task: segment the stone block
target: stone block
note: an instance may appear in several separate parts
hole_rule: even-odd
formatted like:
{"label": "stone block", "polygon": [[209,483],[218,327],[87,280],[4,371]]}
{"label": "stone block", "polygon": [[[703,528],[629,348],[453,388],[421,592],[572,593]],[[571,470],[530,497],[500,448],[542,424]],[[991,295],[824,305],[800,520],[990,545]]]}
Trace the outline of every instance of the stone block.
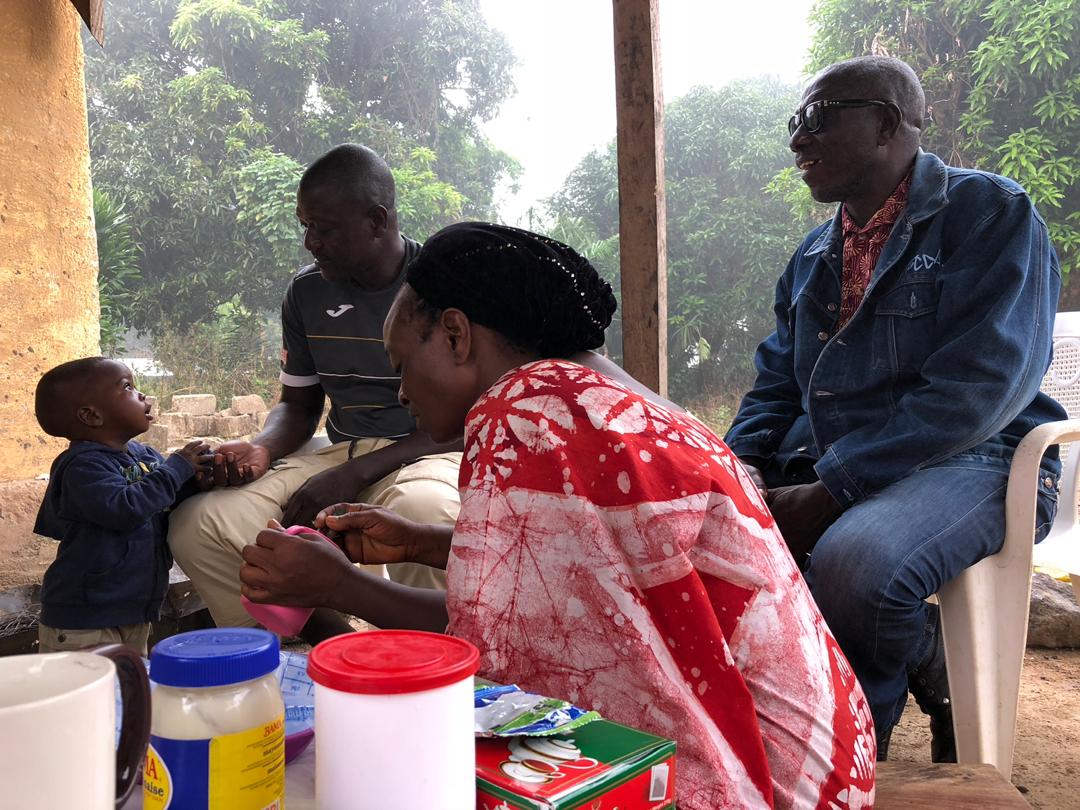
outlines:
{"label": "stone block", "polygon": [[189,415],[188,430],[187,436],[194,437],[201,437],[221,435],[217,430],[217,420],[221,418],[213,414],[208,415]]}
{"label": "stone block", "polygon": [[232,413],[237,415],[246,414],[259,414],[269,410],[260,396],[256,394],[250,395],[236,396],[232,397],[231,406]]}
{"label": "stone block", "polygon": [[158,423],[152,423],[149,428],[148,431],[136,437],[136,440],[157,450],[162,453],[166,453],[170,444],[170,430],[166,425]]}
{"label": "stone block", "polygon": [[1080,607],[1077,603],[1071,585],[1054,579],[1040,572],[1033,574],[1027,645],[1033,647],[1066,648],[1080,648]]}
{"label": "stone block", "polygon": [[254,433],[257,429],[257,424],[254,416],[247,414],[231,416],[214,416],[214,434],[229,438],[235,438]]}
{"label": "stone block", "polygon": [[167,412],[159,415],[155,418],[155,424],[165,427],[168,431],[171,443],[174,443],[190,435],[191,426],[190,424],[192,417],[187,414],[174,412]]}
{"label": "stone block", "polygon": [[264,412],[262,413],[256,414],[257,429],[260,430],[264,427],[268,417],[268,412]]}
{"label": "stone block", "polygon": [[216,397],[212,394],[188,394],[180,395],[172,395],[172,410],[196,416],[213,415],[216,410]]}

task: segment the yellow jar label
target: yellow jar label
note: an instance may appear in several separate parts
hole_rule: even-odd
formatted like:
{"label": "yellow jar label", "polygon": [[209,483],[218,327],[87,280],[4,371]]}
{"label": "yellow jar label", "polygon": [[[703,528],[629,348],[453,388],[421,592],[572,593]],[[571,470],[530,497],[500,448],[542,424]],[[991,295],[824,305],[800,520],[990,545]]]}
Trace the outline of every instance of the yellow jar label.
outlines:
{"label": "yellow jar label", "polygon": [[167,766],[151,743],[147,749],[144,761],[143,786],[143,810],[165,810],[170,803],[172,792],[171,777]]}
{"label": "yellow jar label", "polygon": [[282,810],[285,790],[284,763],[284,714],[271,723],[259,726],[246,731],[212,738],[210,745],[210,787],[209,810],[238,810],[245,807],[254,810]]}
{"label": "yellow jar label", "polygon": [[152,735],[144,764],[143,794],[145,810],[283,810],[285,789],[284,764],[284,716],[280,715],[273,722],[232,734],[197,740],[175,740]]}

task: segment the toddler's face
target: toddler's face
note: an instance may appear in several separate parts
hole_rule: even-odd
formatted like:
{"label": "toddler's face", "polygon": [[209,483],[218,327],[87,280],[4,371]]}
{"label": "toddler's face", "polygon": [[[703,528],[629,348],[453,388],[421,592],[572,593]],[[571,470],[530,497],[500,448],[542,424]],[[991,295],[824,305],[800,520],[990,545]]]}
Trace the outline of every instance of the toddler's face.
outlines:
{"label": "toddler's face", "polygon": [[100,365],[95,376],[92,395],[94,405],[100,414],[105,427],[112,433],[132,438],[146,431],[151,423],[150,408],[143,395],[135,386],[135,377],[125,364],[109,359]]}

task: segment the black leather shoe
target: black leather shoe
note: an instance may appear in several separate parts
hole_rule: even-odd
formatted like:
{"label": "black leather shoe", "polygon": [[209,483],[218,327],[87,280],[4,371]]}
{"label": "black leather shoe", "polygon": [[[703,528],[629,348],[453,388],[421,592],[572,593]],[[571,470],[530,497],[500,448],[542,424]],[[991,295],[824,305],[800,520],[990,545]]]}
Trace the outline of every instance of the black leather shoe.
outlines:
{"label": "black leather shoe", "polygon": [[955,763],[957,760],[952,708],[941,629],[937,619],[938,609],[936,605],[928,605],[934,613],[930,619],[934,624],[934,635],[930,651],[922,663],[908,674],[909,689],[923,713],[929,716],[932,737],[931,746],[931,758],[933,762]]}
{"label": "black leather shoe", "polygon": [[876,761],[882,762],[887,760],[889,746],[893,729],[890,728],[882,734],[877,734],[877,750]]}

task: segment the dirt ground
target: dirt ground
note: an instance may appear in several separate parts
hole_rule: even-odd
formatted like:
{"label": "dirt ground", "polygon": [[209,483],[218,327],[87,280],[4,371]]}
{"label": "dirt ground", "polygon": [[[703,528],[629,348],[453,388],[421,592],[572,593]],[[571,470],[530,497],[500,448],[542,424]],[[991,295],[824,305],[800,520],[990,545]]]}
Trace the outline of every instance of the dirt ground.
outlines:
{"label": "dirt ground", "polygon": [[[1080,805],[1077,792],[1077,783],[1080,776],[1080,650],[1028,649],[1022,679],[1012,780],[1035,810],[1072,810]],[[890,759],[899,761],[928,762],[930,741],[929,722],[911,699],[893,736],[890,748]]]}
{"label": "dirt ground", "polygon": [[[1080,806],[1077,786],[1080,781],[1080,650],[1054,650],[1030,649],[1026,657],[1021,690],[1013,780],[1035,810],[1071,810]],[[41,480],[0,484],[0,591],[19,585],[37,582],[55,554],[56,543],[32,534],[31,528],[45,485]],[[929,762],[929,723],[911,699],[891,742],[890,753],[892,759],[917,762]]]}

